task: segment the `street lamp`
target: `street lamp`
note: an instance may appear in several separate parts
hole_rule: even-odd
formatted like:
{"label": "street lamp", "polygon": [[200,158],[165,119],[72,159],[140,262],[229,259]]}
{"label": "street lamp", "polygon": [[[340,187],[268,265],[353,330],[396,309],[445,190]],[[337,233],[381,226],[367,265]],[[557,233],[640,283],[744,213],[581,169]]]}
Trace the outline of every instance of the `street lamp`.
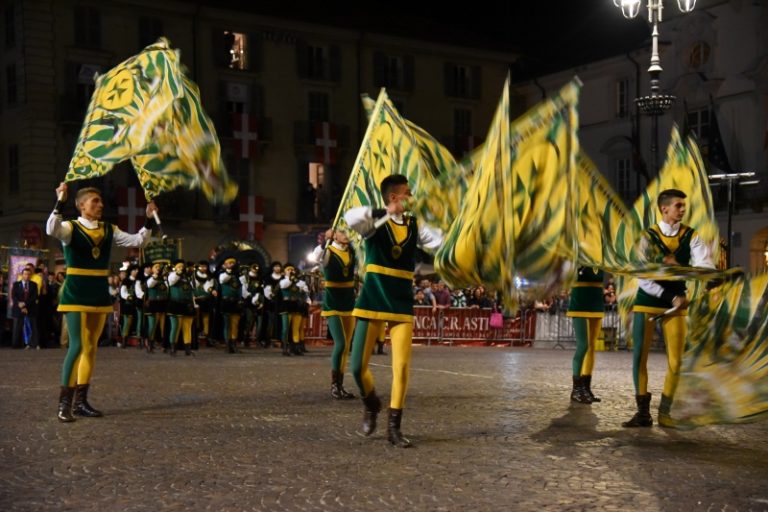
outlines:
{"label": "street lamp", "polygon": [[754,178],[755,172],[741,172],[739,173],[724,173],[709,175],[708,178],[712,181],[711,186],[717,186],[725,184],[727,187],[728,211],[727,222],[727,245],[726,249],[727,259],[727,264],[730,268],[732,264],[732,240],[733,236],[732,223],[735,202],[734,189],[735,185],[745,186],[758,184],[760,180],[747,178]]}
{"label": "street lamp", "polygon": [[[660,75],[662,71],[658,48],[659,30],[658,25],[662,20],[663,0],[648,0],[647,5],[648,16],[652,29],[652,51],[648,70],[650,77],[650,95],[636,98],[635,103],[642,112],[651,117],[652,129],[651,151],[654,165],[654,170],[657,174],[659,169],[658,154],[658,117],[664,114],[673,104],[676,99],[675,95],[660,94]],[[638,16],[641,6],[641,0],[613,0],[614,4],[620,8],[625,18],[632,19]],[[684,13],[691,12],[695,6],[695,0],[677,0],[679,10]]]}

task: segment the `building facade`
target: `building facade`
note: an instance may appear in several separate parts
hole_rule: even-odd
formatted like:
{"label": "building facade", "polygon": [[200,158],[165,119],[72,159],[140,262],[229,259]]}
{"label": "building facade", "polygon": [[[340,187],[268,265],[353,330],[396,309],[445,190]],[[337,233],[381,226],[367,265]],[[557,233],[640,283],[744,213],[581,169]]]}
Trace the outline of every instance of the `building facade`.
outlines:
{"label": "building facade", "polygon": [[[2,3],[0,63],[0,245],[39,245],[57,251],[59,247],[45,236],[43,226],[55,199],[53,190],[65,174],[93,89],[93,78],[165,35],[181,53],[181,60],[199,86],[206,111],[214,119],[229,173],[239,184],[241,198],[230,205],[213,207],[197,191],[174,191],[158,198],[166,233],[184,238],[184,258],[206,258],[214,246],[264,233],[259,242],[274,260],[289,258],[289,236],[326,228],[334,216],[367,123],[359,97],[364,93],[375,97],[383,86],[404,115],[440,138],[460,155],[481,142],[514,55],[458,45],[447,45],[360,31],[260,16],[255,7],[243,12],[221,9],[207,3],[131,1],[7,0]],[[104,190],[105,218],[125,228],[135,222],[136,180],[129,164],[123,163],[94,184]],[[249,215],[259,230],[242,230],[241,219]]]}
{"label": "building facade", "polygon": [[[768,31],[768,6],[764,1],[698,1],[694,12],[677,15],[675,2],[667,2],[664,21],[660,26],[661,92],[678,96],[670,111],[659,118],[658,141],[658,166],[663,164],[673,122],[695,133],[712,175],[724,172],[755,172],[756,185],[738,186],[734,198],[732,263],[755,272],[768,269],[768,216],[764,211],[768,205]],[[649,94],[650,44],[636,51],[543,76],[536,80],[516,83],[512,90],[529,106],[541,99],[543,94],[552,93],[577,74],[583,82],[579,107],[580,123],[579,136],[581,144],[629,207],[657,170],[651,146],[654,140],[650,118],[637,112],[633,99]],[[728,220],[727,186],[712,186],[722,236],[726,237]],[[722,140],[722,149],[718,149],[717,139]]]}

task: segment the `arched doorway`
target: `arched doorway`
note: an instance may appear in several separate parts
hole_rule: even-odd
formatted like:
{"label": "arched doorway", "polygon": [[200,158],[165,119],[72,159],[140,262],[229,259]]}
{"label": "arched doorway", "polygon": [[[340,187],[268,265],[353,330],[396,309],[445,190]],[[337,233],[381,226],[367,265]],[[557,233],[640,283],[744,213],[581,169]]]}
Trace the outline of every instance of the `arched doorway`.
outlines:
{"label": "arched doorway", "polygon": [[756,273],[768,271],[768,226],[757,231],[752,238],[750,242],[749,269],[752,274]]}

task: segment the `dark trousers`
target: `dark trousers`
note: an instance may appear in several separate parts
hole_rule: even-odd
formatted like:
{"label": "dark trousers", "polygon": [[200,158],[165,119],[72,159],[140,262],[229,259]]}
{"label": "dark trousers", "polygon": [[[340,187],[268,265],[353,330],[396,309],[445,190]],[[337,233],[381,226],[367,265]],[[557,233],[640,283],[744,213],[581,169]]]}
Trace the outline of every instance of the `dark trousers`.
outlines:
{"label": "dark trousers", "polygon": [[[12,347],[19,348],[24,345],[23,336],[24,321],[25,315],[14,319],[13,320]],[[38,333],[37,318],[33,317],[29,317],[29,321],[31,328],[31,334],[28,343],[29,347],[36,348],[38,345]]]}

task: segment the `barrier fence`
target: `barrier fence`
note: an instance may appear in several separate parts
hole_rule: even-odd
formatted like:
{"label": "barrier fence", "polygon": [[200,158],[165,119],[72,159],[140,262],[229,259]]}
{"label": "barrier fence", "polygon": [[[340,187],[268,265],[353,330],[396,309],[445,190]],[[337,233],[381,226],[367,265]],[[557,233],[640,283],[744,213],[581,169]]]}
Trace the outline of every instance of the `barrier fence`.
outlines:
{"label": "barrier fence", "polygon": [[[474,308],[439,308],[433,311],[432,307],[415,306],[414,313],[413,341],[429,344],[469,344],[522,346],[531,345],[535,337],[536,316],[532,311],[522,310],[514,317],[504,318],[502,328],[491,328],[490,320],[493,310]],[[321,340],[326,338],[326,323],[319,311],[312,311],[308,320],[305,335],[306,339]]]}
{"label": "barrier fence", "polygon": [[[572,348],[575,343],[575,338],[571,318],[567,317],[564,309],[554,307],[547,311],[538,311],[531,309],[520,310],[515,317],[505,317],[501,328],[490,327],[491,309],[467,308],[438,308],[435,312],[431,307],[415,306],[414,311],[413,341],[427,344],[515,346],[532,346],[536,343],[547,344],[556,348]],[[615,307],[607,307],[602,323],[602,331],[598,340],[598,349],[615,350],[626,348],[618,314]],[[306,339],[317,343],[327,340],[327,324],[319,309],[311,311],[305,334]]]}

